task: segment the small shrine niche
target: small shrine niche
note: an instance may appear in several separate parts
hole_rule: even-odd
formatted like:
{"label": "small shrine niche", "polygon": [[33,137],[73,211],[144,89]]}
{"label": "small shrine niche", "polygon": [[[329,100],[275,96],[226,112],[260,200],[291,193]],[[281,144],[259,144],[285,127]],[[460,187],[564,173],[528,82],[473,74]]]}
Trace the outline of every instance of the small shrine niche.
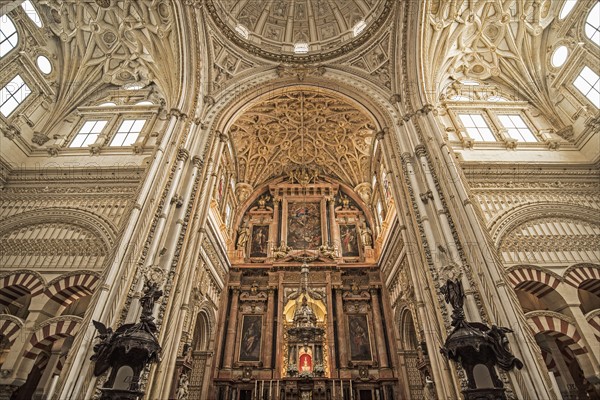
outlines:
{"label": "small shrine niche", "polygon": [[313,260],[320,259],[325,262],[348,263],[373,262],[375,258],[373,247],[374,241],[371,216],[360,195],[326,178],[322,178],[316,170],[299,169],[291,171],[278,182],[269,185],[248,198],[243,215],[238,217],[238,229],[235,242],[234,258],[237,262],[256,263],[286,262],[309,256]]}
{"label": "small shrine niche", "polygon": [[308,264],[303,264],[302,269],[302,281],[300,290],[290,290],[287,296],[287,302],[284,308],[284,338],[283,342],[284,358],[282,376],[293,377],[318,377],[329,376],[329,364],[327,358],[327,337],[326,332],[327,308],[318,290],[309,290],[307,285],[308,279]]}

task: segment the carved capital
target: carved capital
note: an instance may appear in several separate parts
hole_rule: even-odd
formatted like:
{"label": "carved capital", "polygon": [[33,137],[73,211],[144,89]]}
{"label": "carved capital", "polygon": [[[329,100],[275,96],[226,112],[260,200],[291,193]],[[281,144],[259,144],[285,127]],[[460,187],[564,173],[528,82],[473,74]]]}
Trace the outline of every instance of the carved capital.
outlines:
{"label": "carved capital", "polygon": [[195,167],[200,168],[201,168],[203,164],[203,160],[199,157],[198,156],[194,156],[192,159],[192,162]]}
{"label": "carved capital", "polygon": [[422,144],[418,144],[420,145],[415,146],[415,154],[419,157],[426,157],[427,153],[425,146]]}
{"label": "carved capital", "polygon": [[20,136],[20,131],[15,126],[11,124],[4,127],[0,127],[0,129],[5,137],[10,140],[14,140],[17,136]]}
{"label": "carved capital", "polygon": [[183,160],[184,161],[188,159],[190,154],[188,150],[184,148],[179,148],[177,155],[177,160],[179,161]]}
{"label": "carved capital", "polygon": [[38,132],[34,132],[33,136],[31,141],[35,144],[39,145],[40,146],[44,145],[46,142],[50,140],[50,139],[46,134]]}
{"label": "carved capital", "polygon": [[411,162],[412,156],[410,153],[406,152],[405,152],[401,154],[401,159],[403,164],[407,164]]}

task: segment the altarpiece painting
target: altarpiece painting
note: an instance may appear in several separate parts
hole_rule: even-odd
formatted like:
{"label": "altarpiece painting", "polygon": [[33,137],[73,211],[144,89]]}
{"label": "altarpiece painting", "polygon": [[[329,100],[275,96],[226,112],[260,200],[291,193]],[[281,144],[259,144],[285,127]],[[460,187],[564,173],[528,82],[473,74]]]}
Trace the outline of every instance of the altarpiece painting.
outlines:
{"label": "altarpiece painting", "polygon": [[320,203],[299,203],[289,203],[288,210],[288,236],[287,245],[294,249],[316,249],[322,244]]}
{"label": "altarpiece painting", "polygon": [[350,344],[350,358],[354,361],[371,361],[372,359],[370,338],[367,317],[365,314],[356,314],[354,315],[348,315],[348,320]]}
{"label": "altarpiece painting", "polygon": [[244,315],[242,325],[240,339],[239,361],[246,361],[251,362],[256,361],[260,361],[261,340],[262,332],[262,315]]}

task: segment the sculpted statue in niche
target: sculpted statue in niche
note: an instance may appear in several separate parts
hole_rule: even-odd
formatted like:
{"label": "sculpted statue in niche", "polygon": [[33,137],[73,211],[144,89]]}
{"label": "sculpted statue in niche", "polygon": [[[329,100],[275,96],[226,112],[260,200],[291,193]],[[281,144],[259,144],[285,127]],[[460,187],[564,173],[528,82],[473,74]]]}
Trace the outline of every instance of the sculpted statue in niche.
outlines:
{"label": "sculpted statue in niche", "polygon": [[246,221],[245,220],[243,226],[239,228],[238,233],[237,246],[235,247],[239,250],[244,249],[249,238],[249,228]]}
{"label": "sculpted statue in niche", "polygon": [[266,195],[264,195],[260,197],[258,201],[259,209],[265,209],[267,203],[270,199],[270,196]]}
{"label": "sculpted statue in niche", "polygon": [[366,247],[371,247],[373,243],[372,242],[372,232],[369,227],[365,224],[363,224],[363,227],[359,228],[362,244]]}

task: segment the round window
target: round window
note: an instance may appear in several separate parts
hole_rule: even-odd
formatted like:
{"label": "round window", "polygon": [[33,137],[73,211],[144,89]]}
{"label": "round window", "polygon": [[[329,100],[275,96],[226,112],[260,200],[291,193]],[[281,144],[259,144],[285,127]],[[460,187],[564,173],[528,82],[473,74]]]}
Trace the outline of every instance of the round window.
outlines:
{"label": "round window", "polygon": [[38,67],[42,73],[47,74],[49,74],[52,70],[52,65],[50,61],[47,57],[41,55],[37,57],[37,63]]}
{"label": "round window", "polygon": [[551,58],[551,62],[554,67],[561,67],[565,62],[567,58],[569,52],[567,47],[563,45],[555,49],[553,53]]}

